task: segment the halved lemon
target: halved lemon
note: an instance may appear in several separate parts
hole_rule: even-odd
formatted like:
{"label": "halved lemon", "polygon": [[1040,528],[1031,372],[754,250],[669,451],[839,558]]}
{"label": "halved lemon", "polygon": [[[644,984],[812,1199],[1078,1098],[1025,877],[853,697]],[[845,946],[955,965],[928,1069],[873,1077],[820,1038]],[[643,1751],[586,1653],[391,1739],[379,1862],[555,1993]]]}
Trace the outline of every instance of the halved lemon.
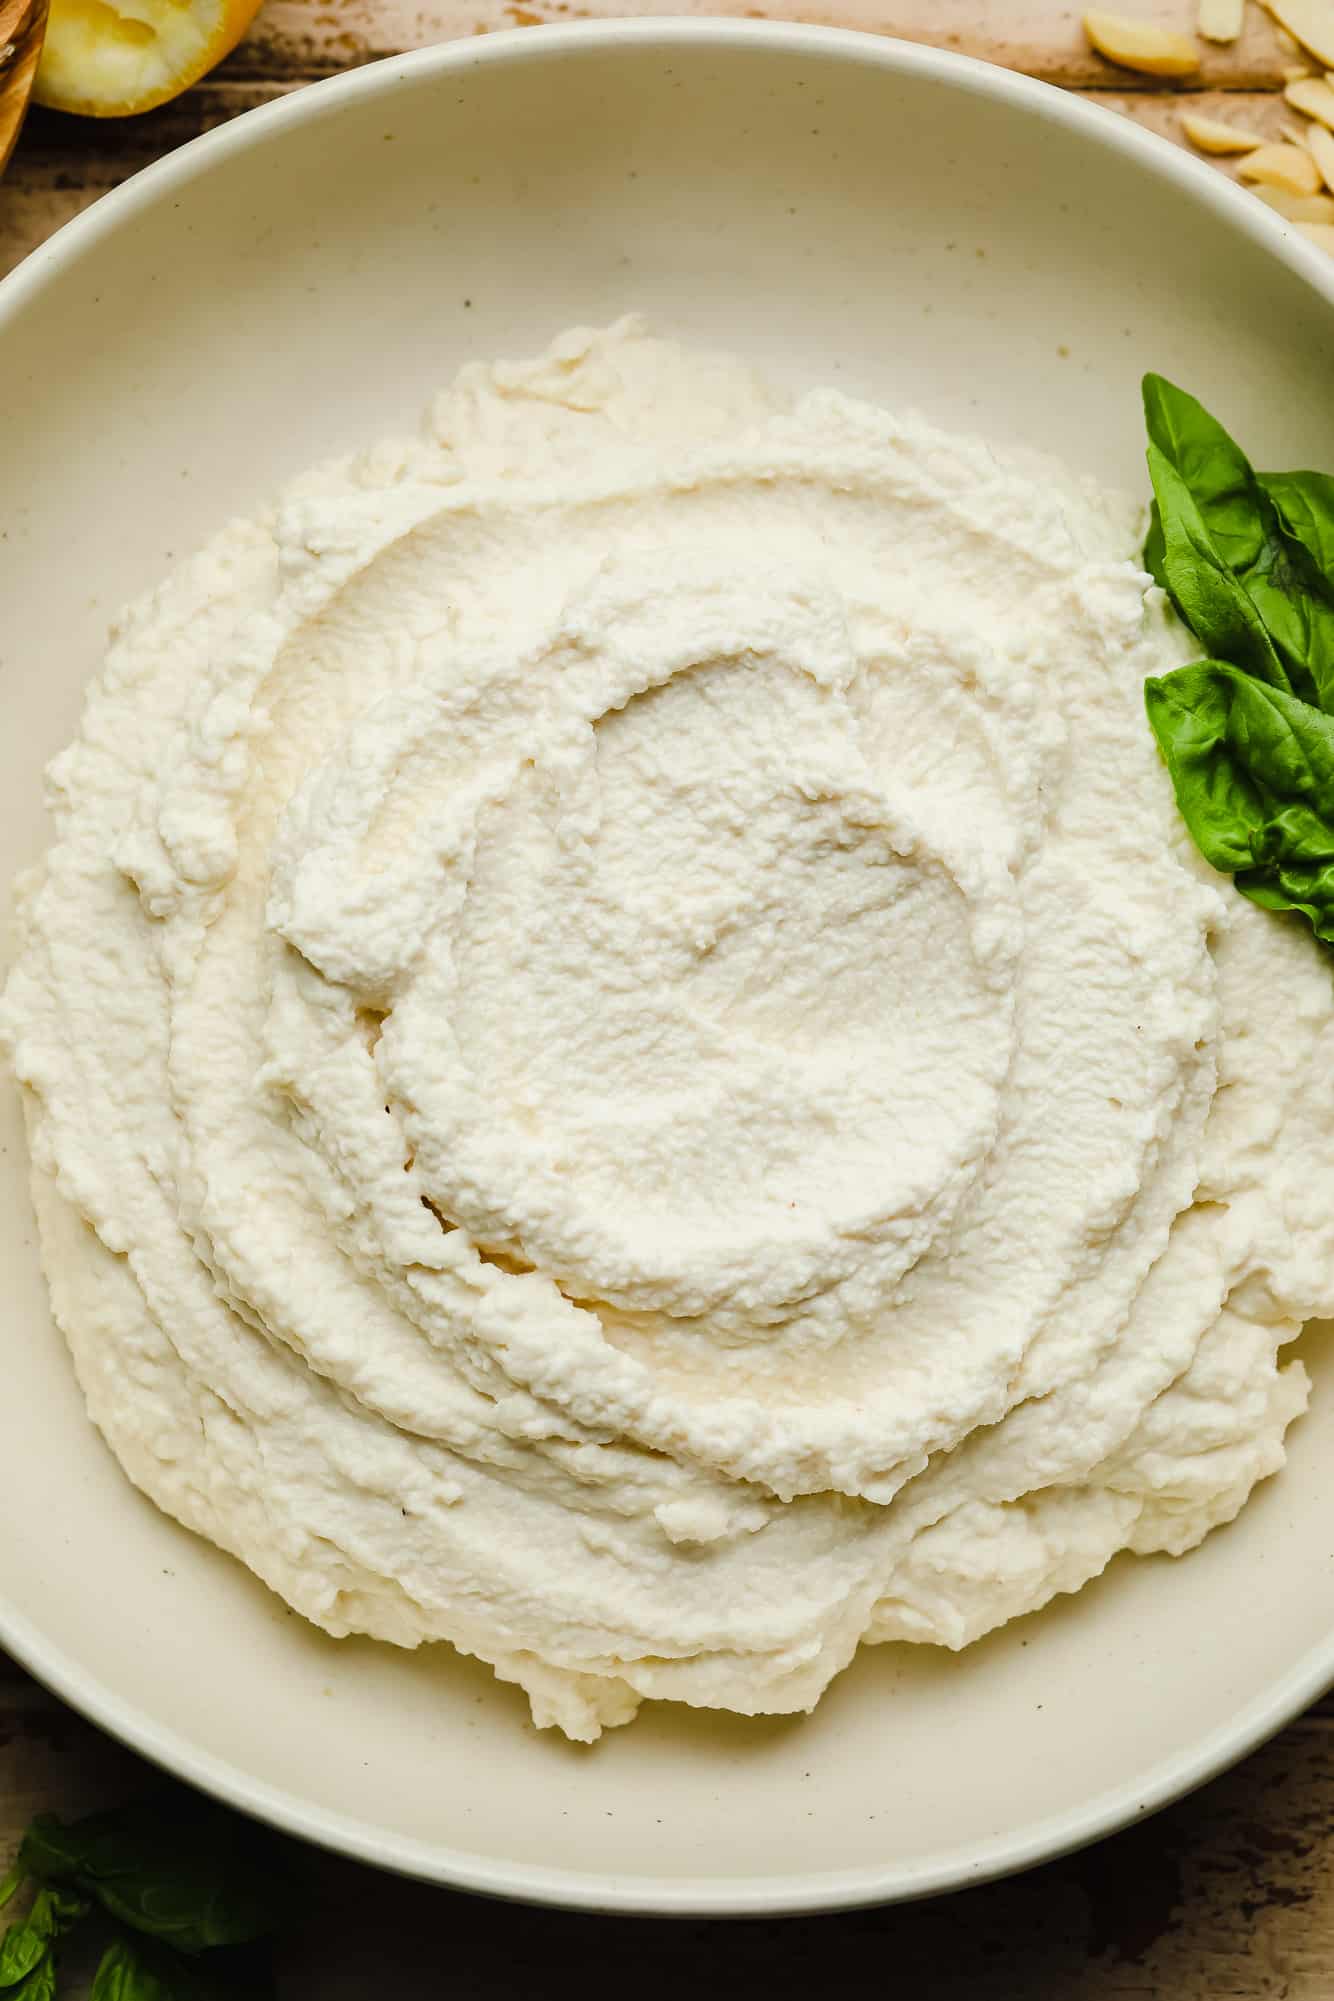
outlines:
{"label": "halved lemon", "polygon": [[46,37],[33,91],[35,102],[55,109],[95,117],[123,116],[147,111],[178,95],[214,67],[239,42],[263,0],[114,0],[51,0]]}

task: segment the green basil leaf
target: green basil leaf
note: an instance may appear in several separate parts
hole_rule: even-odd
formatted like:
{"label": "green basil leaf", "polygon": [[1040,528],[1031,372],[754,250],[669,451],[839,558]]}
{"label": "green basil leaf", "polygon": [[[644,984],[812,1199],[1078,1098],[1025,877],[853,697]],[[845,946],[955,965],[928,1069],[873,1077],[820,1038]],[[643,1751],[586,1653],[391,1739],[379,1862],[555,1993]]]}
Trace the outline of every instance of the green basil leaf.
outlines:
{"label": "green basil leaf", "polygon": [[1300,911],[1323,942],[1334,943],[1334,719],[1283,690],[1256,680],[1225,661],[1202,661],[1146,683],[1145,696],[1150,723],[1169,770],[1180,810],[1199,850],[1214,867],[1234,875],[1241,891],[1269,909]]}
{"label": "green basil leaf", "polygon": [[90,2001],[261,2001],[273,1992],[268,1970],[248,1964],[236,1979],[228,1948],[202,1959],[185,1957],[153,1940],[126,1934],[114,1940],[105,1953],[95,1975]]}
{"label": "green basil leaf", "polygon": [[1334,711],[1334,480],[1318,474],[1302,473],[1259,476],[1273,530],[1259,563],[1243,579],[1298,692],[1307,695],[1328,711]]}
{"label": "green basil leaf", "polygon": [[89,1907],[86,1900],[63,1890],[43,1888],[38,1893],[27,1917],[9,1926],[0,1942],[0,1989],[14,1987],[34,1972],[49,1953],[54,1941],[85,1915]]}
{"label": "green basil leaf", "polygon": [[41,1814],[34,1818],[21,1844],[17,1864],[24,1874],[31,1874],[47,1885],[77,1881],[79,1857],[73,1829],[67,1830],[54,1814]]}
{"label": "green basil leaf", "polygon": [[181,1951],[194,1952],[263,1937],[277,1927],[284,1892],[257,1857],[246,1853],[249,1830],[240,1830],[228,1842],[211,1842],[172,1854],[139,1854],[120,1871],[110,1871],[90,1886],[104,1909],[127,1925],[176,1946]]}
{"label": "green basil leaf", "polygon": [[1192,496],[1216,550],[1230,569],[1238,573],[1257,561],[1266,540],[1266,524],[1255,477],[1247,457],[1219,422],[1193,397],[1155,373],[1144,376],[1142,390],[1146,425],[1150,442],[1175,471]]}
{"label": "green basil leaf", "polygon": [[1332,595],[1334,591],[1334,476],[1312,472],[1258,475],[1259,486],[1271,504],[1286,536],[1302,546]]}
{"label": "green basil leaf", "polygon": [[28,1919],[11,1925],[0,1944],[0,1989],[12,1988],[22,1982],[39,1963],[50,1954],[50,1937]]}
{"label": "green basil leaf", "polygon": [[1228,738],[1228,701],[1213,672],[1218,663],[1203,662],[1145,682],[1144,696],[1149,722],[1172,780],[1178,805],[1199,851],[1214,868],[1229,874],[1253,864],[1252,840],[1264,824],[1264,807],[1243,762],[1233,755]]}
{"label": "green basil leaf", "polygon": [[1183,477],[1152,443],[1147,455],[1163,531],[1162,565],[1172,599],[1187,625],[1214,659],[1230,661],[1281,689],[1290,690],[1289,678],[1250,596],[1223,558]]}
{"label": "green basil leaf", "polygon": [[[1179,486],[1172,501],[1181,548],[1171,552],[1172,524],[1162,522],[1163,494],[1159,491],[1157,533],[1152,522],[1145,550],[1146,564],[1171,595],[1180,614],[1212,656],[1230,660],[1324,707],[1334,708],[1334,479],[1315,473],[1257,475],[1234,439],[1196,399],[1156,374],[1144,377],[1143,394],[1156,491],[1175,476]],[[1241,584],[1256,615],[1253,623],[1216,576],[1224,568]],[[1285,673],[1280,680],[1266,663],[1253,626],[1256,622]],[[1179,489],[1188,494],[1199,521],[1193,519]]]}
{"label": "green basil leaf", "polygon": [[27,1872],[17,1864],[0,1883],[0,1909],[7,1905],[26,1879]]}
{"label": "green basil leaf", "polygon": [[56,1969],[54,1957],[48,1952],[18,1987],[9,1990],[6,2001],[53,2001],[56,1994]]}
{"label": "green basil leaf", "polygon": [[89,2001],[179,2001],[179,1996],[148,1966],[137,1945],[127,1939],[118,1939],[109,1946],[97,1968]]}
{"label": "green basil leaf", "polygon": [[1286,669],[1294,692],[1327,712],[1334,711],[1334,607],[1325,610],[1294,576],[1290,566],[1280,558],[1262,573],[1249,573],[1243,582]]}
{"label": "green basil leaf", "polygon": [[33,1825],[20,1856],[35,1876],[75,1883],[122,1923],[191,1953],[266,1936],[280,1921],[291,1892],[272,1840],[252,1824],[204,1801],[146,1802],[65,1825],[45,1815]]}

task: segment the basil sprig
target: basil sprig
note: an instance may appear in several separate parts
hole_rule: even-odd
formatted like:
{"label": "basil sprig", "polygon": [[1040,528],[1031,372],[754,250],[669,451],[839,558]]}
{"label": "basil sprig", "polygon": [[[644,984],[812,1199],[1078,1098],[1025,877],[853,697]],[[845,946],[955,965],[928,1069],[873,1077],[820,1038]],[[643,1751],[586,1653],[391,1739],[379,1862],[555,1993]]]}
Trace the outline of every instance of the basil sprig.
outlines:
{"label": "basil sprig", "polygon": [[30,1882],[36,1889],[29,1910],[0,1937],[0,2001],[55,2001],[61,1939],[86,1919],[111,1932],[94,1977],[91,2001],[260,2001],[274,1990],[262,1942],[293,1912],[296,1901],[284,1851],[262,1830],[204,1800],[149,1801],[64,1824],[53,1815],[37,1816],[22,1842],[14,1868],[0,1885],[0,1907]]}
{"label": "basil sprig", "polygon": [[1334,477],[1314,472],[1257,473],[1234,440],[1194,397],[1152,373],[1143,382],[1149,466],[1155,497],[1143,559],[1208,657],[1145,684],[1147,715],[1173,783],[1179,809],[1201,854],[1252,900],[1270,909],[1298,911],[1321,941],[1334,946]]}

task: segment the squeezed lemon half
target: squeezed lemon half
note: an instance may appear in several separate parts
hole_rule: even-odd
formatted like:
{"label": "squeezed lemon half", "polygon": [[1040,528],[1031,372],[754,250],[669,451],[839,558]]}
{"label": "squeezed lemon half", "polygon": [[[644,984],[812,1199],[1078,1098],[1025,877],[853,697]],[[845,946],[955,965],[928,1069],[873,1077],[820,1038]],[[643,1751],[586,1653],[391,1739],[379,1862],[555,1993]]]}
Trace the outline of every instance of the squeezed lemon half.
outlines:
{"label": "squeezed lemon half", "polygon": [[122,116],[147,111],[175,97],[208,72],[235,46],[257,13],[262,0],[114,0],[51,0],[47,33],[33,91],[35,102],[55,109],[96,117]]}

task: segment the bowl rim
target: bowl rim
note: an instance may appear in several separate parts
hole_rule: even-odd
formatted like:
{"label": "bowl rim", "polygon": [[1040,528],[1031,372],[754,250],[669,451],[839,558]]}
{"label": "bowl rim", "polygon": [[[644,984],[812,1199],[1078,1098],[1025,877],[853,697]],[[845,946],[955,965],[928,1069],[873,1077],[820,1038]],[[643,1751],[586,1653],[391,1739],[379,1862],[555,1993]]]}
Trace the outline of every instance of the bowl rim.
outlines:
{"label": "bowl rim", "polygon": [[[1334,1635],[1306,1652],[1273,1686],[1200,1741],[1161,1761],[1137,1784],[1123,1784],[1024,1830],[900,1863],[782,1876],[715,1878],[633,1876],[504,1862],[414,1838],[316,1806],[205,1751],[110,1690],[73,1656],[48,1641],[17,1606],[0,1598],[0,1644],[34,1677],[103,1730],[152,1762],[229,1805],[313,1844],[400,1874],[478,1894],[595,1913],[695,1917],[815,1914],[924,1897],[980,1883],[1068,1854],[1170,1803],[1245,1757],[1334,1685]],[[181,189],[271,132],[336,115],[343,105],[387,93],[406,78],[488,64],[539,62],[620,44],[673,49],[764,44],[915,76],[1011,105],[1133,159],[1183,189],[1286,266],[1334,310],[1334,261],[1215,169],[1107,107],[980,59],[859,30],[736,19],[650,16],[638,19],[546,25],[445,42],[372,62],[249,110],[138,171],[57,230],[0,282],[0,331],[66,269],[171,188]]]}

